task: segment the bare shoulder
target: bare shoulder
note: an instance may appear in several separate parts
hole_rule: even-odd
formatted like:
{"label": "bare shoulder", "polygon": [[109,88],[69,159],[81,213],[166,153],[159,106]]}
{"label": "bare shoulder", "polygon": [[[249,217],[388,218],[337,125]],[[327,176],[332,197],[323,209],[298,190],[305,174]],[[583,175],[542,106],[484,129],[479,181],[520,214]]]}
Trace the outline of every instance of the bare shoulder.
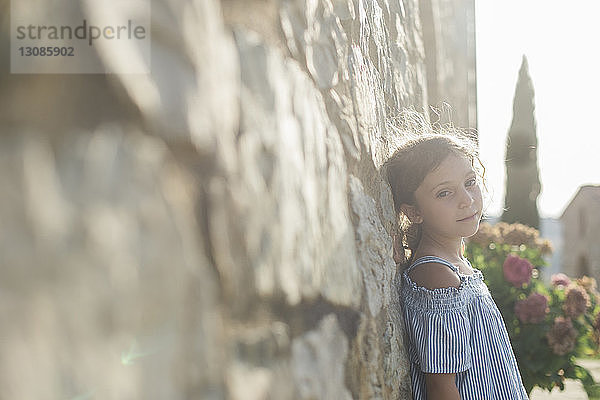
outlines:
{"label": "bare shoulder", "polygon": [[460,285],[460,279],[456,273],[447,266],[436,262],[429,263],[425,263],[417,266],[409,273],[410,279],[418,285],[426,288],[432,290],[432,289],[453,287],[458,288]]}

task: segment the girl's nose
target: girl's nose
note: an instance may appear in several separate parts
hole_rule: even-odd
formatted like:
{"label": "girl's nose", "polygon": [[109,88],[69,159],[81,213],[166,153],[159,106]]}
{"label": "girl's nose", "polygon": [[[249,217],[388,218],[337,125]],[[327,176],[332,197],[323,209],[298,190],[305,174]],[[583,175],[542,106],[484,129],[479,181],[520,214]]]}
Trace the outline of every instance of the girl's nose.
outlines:
{"label": "girl's nose", "polygon": [[461,207],[469,207],[474,203],[474,199],[472,194],[467,190],[464,187],[461,192]]}

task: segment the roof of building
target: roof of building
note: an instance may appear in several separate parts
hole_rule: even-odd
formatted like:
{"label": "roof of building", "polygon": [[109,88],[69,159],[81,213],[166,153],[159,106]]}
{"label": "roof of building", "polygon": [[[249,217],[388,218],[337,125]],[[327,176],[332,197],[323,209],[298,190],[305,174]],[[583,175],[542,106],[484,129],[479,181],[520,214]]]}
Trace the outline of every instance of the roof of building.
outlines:
{"label": "roof of building", "polygon": [[591,185],[586,185],[580,186],[576,193],[567,205],[564,210],[560,217],[562,219],[570,208],[577,202],[579,198],[583,196],[588,197],[594,200],[597,200],[599,206],[600,204],[600,185],[593,185],[589,184]]}

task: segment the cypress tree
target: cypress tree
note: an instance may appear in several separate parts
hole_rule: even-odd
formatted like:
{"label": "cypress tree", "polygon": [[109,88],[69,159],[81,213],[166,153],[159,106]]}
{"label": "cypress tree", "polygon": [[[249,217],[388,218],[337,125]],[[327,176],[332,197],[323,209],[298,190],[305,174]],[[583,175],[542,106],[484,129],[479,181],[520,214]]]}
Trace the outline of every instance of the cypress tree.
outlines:
{"label": "cypress tree", "polygon": [[539,229],[539,215],[537,207],[537,199],[541,190],[537,160],[537,146],[536,123],[534,115],[534,92],[532,83],[529,75],[527,59],[524,54],[520,69],[513,102],[513,119],[507,136],[505,166],[506,164],[506,185],[504,211],[500,220],[510,223],[518,222]]}

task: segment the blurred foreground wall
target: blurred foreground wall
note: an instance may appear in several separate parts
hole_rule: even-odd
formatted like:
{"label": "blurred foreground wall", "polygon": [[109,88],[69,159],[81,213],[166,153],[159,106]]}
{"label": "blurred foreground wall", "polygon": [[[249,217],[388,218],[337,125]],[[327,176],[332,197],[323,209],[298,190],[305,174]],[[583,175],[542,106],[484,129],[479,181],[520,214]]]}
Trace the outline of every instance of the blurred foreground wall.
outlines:
{"label": "blurred foreground wall", "polygon": [[[153,1],[151,75],[17,75],[8,73],[9,1],[1,0],[0,153],[0,399],[410,399],[410,380],[394,279],[396,273],[390,233],[395,225],[391,195],[378,170],[399,139],[386,130],[386,119],[408,105],[426,111],[428,83],[436,88],[435,101],[453,101],[455,119],[472,125],[474,108],[473,61],[473,32],[462,25],[472,22],[472,2],[397,0],[227,0]],[[128,62],[123,56],[105,51],[97,55],[105,63]],[[79,11],[84,16],[103,4],[98,1]],[[464,46],[469,57],[448,49]]]}

